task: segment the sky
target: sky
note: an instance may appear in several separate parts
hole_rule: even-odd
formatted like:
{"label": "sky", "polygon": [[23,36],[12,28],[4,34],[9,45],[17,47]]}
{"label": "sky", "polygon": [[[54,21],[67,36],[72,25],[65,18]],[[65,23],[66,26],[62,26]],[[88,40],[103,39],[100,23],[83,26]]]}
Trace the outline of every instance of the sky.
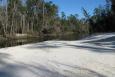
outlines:
{"label": "sky", "polygon": [[[58,5],[59,9],[59,15],[61,15],[61,12],[65,12],[65,13],[67,16],[71,14],[78,14],[81,19],[83,16],[82,8],[85,8],[87,10],[89,14],[92,14],[94,9],[95,8],[99,6],[100,5],[105,5],[106,4],[106,0],[44,0],[47,1],[51,1],[57,5]],[[3,4],[7,3],[6,2],[6,0],[3,0]]]}
{"label": "sky", "polygon": [[95,8],[99,6],[100,5],[105,5],[106,4],[106,0],[50,0],[57,5],[58,5],[59,9],[59,15],[61,12],[65,12],[66,15],[74,14],[78,14],[81,19],[83,16],[82,8],[84,8],[89,12],[87,13],[92,14],[94,9]]}

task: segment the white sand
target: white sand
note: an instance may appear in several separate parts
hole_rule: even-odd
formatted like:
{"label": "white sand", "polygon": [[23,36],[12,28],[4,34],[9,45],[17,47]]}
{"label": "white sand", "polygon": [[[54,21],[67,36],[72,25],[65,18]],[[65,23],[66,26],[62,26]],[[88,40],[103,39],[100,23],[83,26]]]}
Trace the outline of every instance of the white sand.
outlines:
{"label": "white sand", "polygon": [[[111,39],[115,37],[115,34],[103,34],[105,35],[100,35],[89,37],[83,40],[75,41],[48,41],[34,44],[30,44],[21,46],[12,47],[1,49],[0,50],[0,77],[115,77],[115,39]],[[102,41],[105,40],[104,42]]]}

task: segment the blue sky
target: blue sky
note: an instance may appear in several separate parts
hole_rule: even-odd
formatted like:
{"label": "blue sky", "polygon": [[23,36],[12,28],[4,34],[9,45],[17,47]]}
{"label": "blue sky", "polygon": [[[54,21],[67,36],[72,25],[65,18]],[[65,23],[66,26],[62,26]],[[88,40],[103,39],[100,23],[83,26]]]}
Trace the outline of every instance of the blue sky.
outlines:
{"label": "blue sky", "polygon": [[[59,9],[59,15],[61,12],[65,12],[67,14],[65,15],[75,14],[79,14],[80,19],[82,17],[83,17],[82,11],[82,7],[84,7],[91,15],[93,12],[94,8],[99,6],[100,5],[105,5],[106,1],[105,3],[106,0],[44,0],[47,1],[51,1],[57,5],[58,5]],[[4,3],[2,4],[4,4],[6,0],[3,0]]]}
{"label": "blue sky", "polygon": [[79,14],[80,19],[82,17],[83,17],[82,11],[82,7],[84,7],[91,15],[95,7],[98,7],[100,5],[105,5],[106,1],[105,3],[105,0],[50,0],[59,6],[59,13],[63,12],[62,11],[66,13],[66,15],[75,14]]}

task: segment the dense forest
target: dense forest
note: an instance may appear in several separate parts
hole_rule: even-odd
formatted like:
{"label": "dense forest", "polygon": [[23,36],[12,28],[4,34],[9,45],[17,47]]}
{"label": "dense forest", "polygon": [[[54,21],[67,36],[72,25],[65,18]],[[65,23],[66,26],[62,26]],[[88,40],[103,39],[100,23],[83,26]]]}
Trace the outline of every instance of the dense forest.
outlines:
{"label": "dense forest", "polygon": [[106,4],[103,6],[100,5],[100,6],[94,9],[93,15],[91,15],[87,12],[86,8],[82,8],[83,13],[85,17],[80,19],[78,14],[66,16],[67,15],[63,12],[62,12],[60,17],[58,11],[58,6],[51,1],[48,2],[43,0],[7,0],[6,4],[2,4],[3,0],[0,0],[0,35],[4,37],[8,37],[17,36],[17,34],[29,35],[36,36],[41,36],[46,34],[55,35],[74,33],[83,35],[102,32],[113,32],[115,31],[114,24],[115,26],[114,18],[115,20],[114,7],[114,0],[113,1],[109,0],[106,0]]}

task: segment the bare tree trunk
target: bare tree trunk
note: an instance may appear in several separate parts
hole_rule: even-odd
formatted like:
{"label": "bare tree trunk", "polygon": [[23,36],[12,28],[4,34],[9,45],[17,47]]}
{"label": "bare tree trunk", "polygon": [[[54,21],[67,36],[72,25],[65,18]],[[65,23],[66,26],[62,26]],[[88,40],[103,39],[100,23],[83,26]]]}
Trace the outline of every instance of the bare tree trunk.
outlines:
{"label": "bare tree trunk", "polygon": [[25,28],[24,26],[25,26],[24,22],[25,24],[24,15],[21,14],[21,33],[23,34],[25,31],[24,32]]}
{"label": "bare tree trunk", "polygon": [[[6,29],[5,28],[6,32],[7,33],[8,21],[8,4],[6,4],[6,25],[5,27]],[[6,2],[8,3],[7,0]]]}
{"label": "bare tree trunk", "polygon": [[44,6],[44,0],[43,1],[43,22],[42,26],[44,27],[44,8],[45,4]]}

